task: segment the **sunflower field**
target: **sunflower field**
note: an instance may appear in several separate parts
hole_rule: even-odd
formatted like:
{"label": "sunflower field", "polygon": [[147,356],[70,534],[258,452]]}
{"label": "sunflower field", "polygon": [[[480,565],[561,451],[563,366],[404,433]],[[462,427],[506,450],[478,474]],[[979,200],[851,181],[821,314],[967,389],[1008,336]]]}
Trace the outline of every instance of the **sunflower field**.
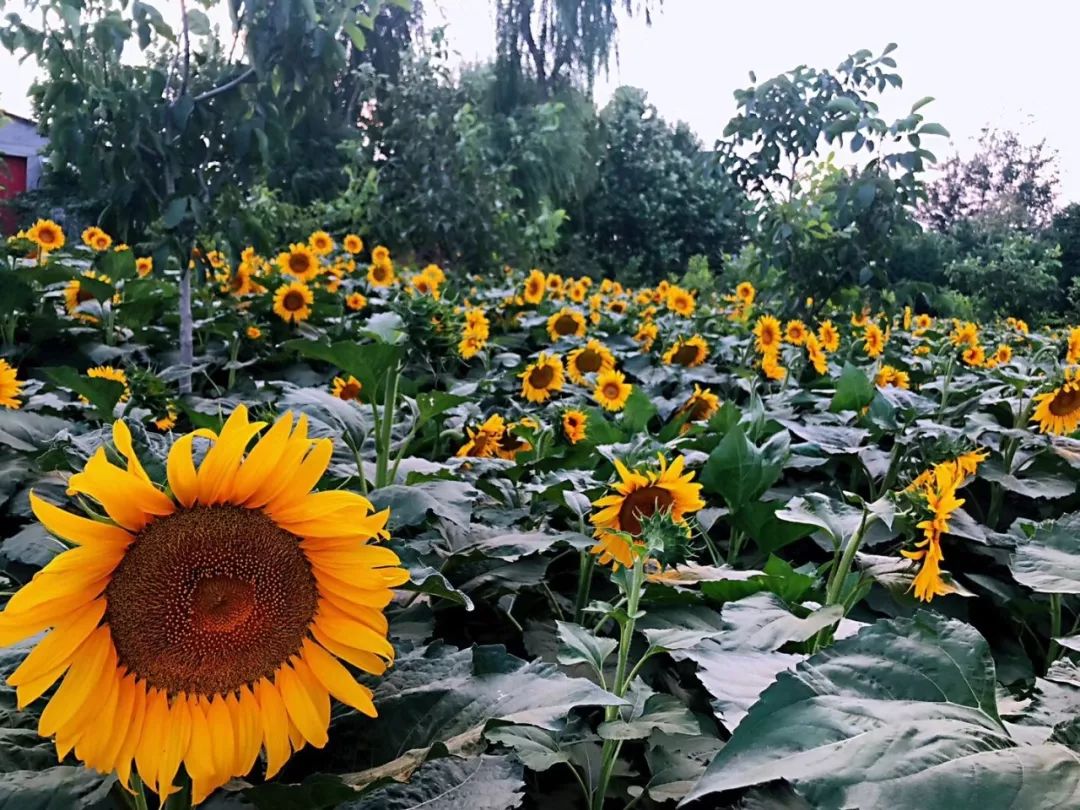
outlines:
{"label": "sunflower field", "polygon": [[1018,318],[976,323],[901,308],[891,312],[799,302],[803,318],[761,278],[716,292],[670,281],[630,290],[618,281],[511,267],[493,276],[400,261],[371,234],[317,232],[272,254],[202,247],[190,256],[192,364],[179,363],[181,268],[143,255],[95,226],[78,235],[42,219],[6,242],[0,273],[0,497],[4,583],[0,808],[483,808],[1067,808],[1080,806],[1080,439],[1080,328],[1034,329]]}

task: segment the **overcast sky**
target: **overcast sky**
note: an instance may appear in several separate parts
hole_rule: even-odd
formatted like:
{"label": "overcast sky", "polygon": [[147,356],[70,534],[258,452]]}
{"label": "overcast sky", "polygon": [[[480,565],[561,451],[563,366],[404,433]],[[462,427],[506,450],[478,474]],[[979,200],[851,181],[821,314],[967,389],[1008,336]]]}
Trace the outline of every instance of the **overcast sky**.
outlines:
{"label": "overcast sky", "polygon": [[[708,145],[713,142],[735,110],[732,91],[747,84],[750,69],[762,80],[800,64],[832,68],[852,51],[866,47],[877,53],[891,40],[900,46],[894,55],[905,87],[882,98],[882,113],[889,119],[905,114],[914,101],[928,95],[937,99],[922,112],[950,129],[952,144],[924,143],[941,158],[955,149],[967,154],[983,126],[1016,129],[1027,143],[1044,139],[1059,153],[1062,201],[1080,201],[1080,111],[1073,82],[1077,73],[1077,33],[1080,29],[1080,4],[1065,0],[1026,0],[1021,4],[1000,0],[906,0],[902,3],[858,4],[809,3],[795,0],[665,0],[650,29],[640,18],[624,22],[619,34],[619,62],[597,85],[597,102],[604,103],[620,83],[643,87],[665,118],[686,120]],[[429,28],[445,23],[451,47],[464,62],[490,59],[494,49],[493,0],[424,0]],[[0,107],[22,115],[30,110],[24,96],[35,72],[32,65],[19,65],[7,52],[0,52]],[[176,7],[174,0],[158,0],[163,12]],[[8,9],[20,4],[9,0]]]}

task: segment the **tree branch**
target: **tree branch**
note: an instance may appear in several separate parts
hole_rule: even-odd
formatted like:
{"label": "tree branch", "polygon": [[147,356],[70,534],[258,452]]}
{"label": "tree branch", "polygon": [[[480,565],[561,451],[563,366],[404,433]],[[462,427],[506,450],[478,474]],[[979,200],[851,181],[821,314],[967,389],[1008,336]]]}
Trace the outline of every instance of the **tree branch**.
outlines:
{"label": "tree branch", "polygon": [[198,95],[194,97],[193,101],[197,103],[212,98],[229,90],[245,81],[256,73],[255,67],[249,67],[239,75],[219,86]]}

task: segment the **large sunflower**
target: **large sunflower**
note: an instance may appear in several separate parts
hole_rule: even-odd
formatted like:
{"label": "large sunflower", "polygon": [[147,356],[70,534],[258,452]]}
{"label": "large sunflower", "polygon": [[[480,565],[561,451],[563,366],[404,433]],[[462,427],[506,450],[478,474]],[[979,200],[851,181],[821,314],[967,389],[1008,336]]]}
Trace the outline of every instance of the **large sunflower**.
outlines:
{"label": "large sunflower", "polygon": [[598,542],[591,551],[598,555],[602,564],[612,563],[614,568],[633,565],[633,556],[626,535],[635,537],[641,534],[643,519],[661,511],[667,511],[676,523],[685,523],[685,516],[704,507],[700,496],[701,484],[693,483],[694,473],[684,473],[685,460],[681,455],[669,465],[661,454],[659,471],[643,472],[629,469],[619,460],[614,463],[621,480],[613,485],[614,493],[600,498],[592,504],[599,509],[591,518]]}
{"label": "large sunflower", "polygon": [[4,359],[0,359],[0,406],[10,409],[17,409],[21,407],[21,402],[18,398],[20,395],[23,382],[17,379],[17,370]]}
{"label": "large sunflower", "polygon": [[283,320],[289,323],[296,323],[308,319],[311,313],[314,296],[309,287],[301,281],[296,281],[281,286],[275,291],[273,303],[273,311]]}
{"label": "large sunflower", "polygon": [[561,390],[564,385],[564,367],[558,356],[541,353],[535,362],[527,366],[520,376],[522,380],[522,396],[531,402],[542,403],[548,400],[554,392]]}
{"label": "large sunflower", "polygon": [[583,337],[586,333],[587,326],[584,316],[576,310],[567,306],[550,316],[547,322],[547,330],[551,341],[557,341],[561,338],[570,336],[577,337]]}
{"label": "large sunflower", "polygon": [[707,342],[699,335],[695,335],[689,338],[677,340],[667,351],[663,357],[664,363],[670,365],[680,365],[686,367],[695,367],[704,363],[708,356],[709,350]]}
{"label": "large sunflower", "polygon": [[1074,433],[1080,425],[1080,380],[1072,380],[1049,392],[1038,395],[1035,399],[1036,407],[1031,421],[1037,422],[1040,432],[1058,435],[1068,435]]}
{"label": "large sunflower", "polygon": [[289,250],[278,254],[277,263],[281,272],[297,279],[302,282],[311,281],[321,273],[321,265],[315,251],[309,245],[302,243],[295,243],[290,245]]}
{"label": "large sunflower", "polygon": [[592,339],[583,347],[570,352],[567,358],[566,369],[568,375],[573,382],[580,385],[585,383],[588,374],[612,370],[615,365],[615,359],[611,351],[598,340]]}
{"label": "large sunflower", "polygon": [[[133,770],[159,797],[171,794],[181,764],[193,781],[193,800],[200,803],[219,785],[252,769],[260,748],[265,749],[267,777],[276,773],[295,749],[326,745],[331,695],[374,717],[370,690],[358,684],[338,659],[380,675],[394,656],[382,610],[408,575],[392,551],[368,543],[384,536],[388,512],[375,513],[365,497],[342,490],[312,493],[331,457],[332,441],[308,439],[306,417],[282,416],[245,455],[245,448],[266,423],[249,423],[245,407],[239,406],[218,435],[203,429],[174,442],[167,461],[168,489],[153,483],[134,452],[129,430],[121,421],[114,424],[113,441],[127,468],[113,465],[102,446],[69,482],[69,491],[93,502],[106,519],[82,517],[31,495],[33,512],[51,533],[78,546],[59,555],[11,598],[0,618],[0,642],[10,644],[52,628],[9,678],[23,707],[63,680],[41,715],[38,733],[54,739],[61,760],[71,751],[89,766],[131,784]],[[192,454],[197,436],[211,445],[197,469]]]}

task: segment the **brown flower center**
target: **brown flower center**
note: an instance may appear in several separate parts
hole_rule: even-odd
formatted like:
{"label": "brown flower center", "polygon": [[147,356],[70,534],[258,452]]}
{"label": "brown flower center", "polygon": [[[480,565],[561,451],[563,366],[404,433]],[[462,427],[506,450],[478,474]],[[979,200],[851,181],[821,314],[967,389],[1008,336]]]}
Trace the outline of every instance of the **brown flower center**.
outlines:
{"label": "brown flower center", "polygon": [[640,535],[642,528],[641,519],[649,517],[658,512],[670,509],[674,502],[674,498],[668,490],[658,486],[649,486],[634,491],[625,496],[624,500],[619,512],[619,525],[622,530],[633,535]]}
{"label": "brown flower center", "polygon": [[604,385],[602,392],[605,399],[612,400],[617,400],[621,394],[621,388],[617,383],[609,382]]}
{"label": "brown flower center", "polygon": [[291,271],[297,275],[302,275],[308,272],[311,265],[309,257],[303,253],[291,253],[288,260],[288,265]]}
{"label": "brown flower center", "polygon": [[555,375],[555,371],[552,365],[548,364],[537,366],[529,375],[528,380],[531,386],[537,389],[546,389],[552,382]]}
{"label": "brown flower center", "polygon": [[78,304],[81,304],[91,300],[95,300],[95,296],[82,286],[80,286],[76,293],[76,300]]}
{"label": "brown flower center", "polygon": [[262,512],[234,506],[196,506],[153,521],[137,534],[106,590],[106,616],[121,664],[154,687],[177,693],[206,695],[226,693],[270,675],[300,647],[317,607],[317,590],[311,568],[295,537],[282,529]]}
{"label": "brown flower center", "polygon": [[575,362],[578,370],[582,373],[590,373],[598,371],[601,368],[603,359],[599,353],[591,349],[586,349],[578,355]]}
{"label": "brown flower center", "polygon": [[296,290],[290,290],[284,295],[282,303],[284,308],[288,311],[293,312],[301,310],[305,305],[305,299],[302,293]]}
{"label": "brown flower center", "polygon": [[1073,388],[1060,390],[1051,400],[1049,406],[1049,412],[1056,416],[1067,416],[1080,409],[1080,388]]}
{"label": "brown flower center", "polygon": [[554,331],[561,336],[576,334],[579,328],[577,320],[571,314],[565,314],[558,317],[554,324]]}
{"label": "brown flower center", "polygon": [[353,400],[358,398],[361,390],[361,385],[358,383],[347,382],[341,389],[339,393],[339,398],[343,400]]}
{"label": "brown flower center", "polygon": [[674,363],[685,366],[690,366],[697,360],[698,354],[697,346],[687,343],[681,343],[672,358]]}

